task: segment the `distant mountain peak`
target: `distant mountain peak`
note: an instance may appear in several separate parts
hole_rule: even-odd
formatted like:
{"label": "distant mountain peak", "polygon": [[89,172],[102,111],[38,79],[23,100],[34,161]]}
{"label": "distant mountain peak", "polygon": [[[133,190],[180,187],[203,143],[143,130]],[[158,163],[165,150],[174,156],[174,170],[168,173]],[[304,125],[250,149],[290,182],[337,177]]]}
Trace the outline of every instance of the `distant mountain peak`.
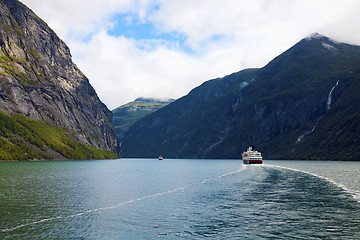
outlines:
{"label": "distant mountain peak", "polygon": [[[305,36],[305,40],[309,41],[312,40],[325,39],[330,43],[336,44],[340,44],[340,42],[332,39],[324,35],[320,34],[316,32],[315,32],[311,34],[306,37]],[[328,43],[325,44],[329,45]],[[325,45],[324,47],[326,48]]]}
{"label": "distant mountain peak", "polygon": [[164,99],[144,97],[140,97],[133,101],[121,106],[113,110],[113,120],[117,134],[118,138],[122,139],[128,130],[135,122],[144,117],[169,104],[174,101],[174,99],[168,98]]}
{"label": "distant mountain peak", "polygon": [[307,40],[310,40],[323,38],[327,36],[325,36],[316,32],[315,32],[311,34],[304,38]]}
{"label": "distant mountain peak", "polygon": [[173,102],[174,100],[175,99],[169,98],[158,98],[144,97],[140,97],[138,98],[133,102]]}

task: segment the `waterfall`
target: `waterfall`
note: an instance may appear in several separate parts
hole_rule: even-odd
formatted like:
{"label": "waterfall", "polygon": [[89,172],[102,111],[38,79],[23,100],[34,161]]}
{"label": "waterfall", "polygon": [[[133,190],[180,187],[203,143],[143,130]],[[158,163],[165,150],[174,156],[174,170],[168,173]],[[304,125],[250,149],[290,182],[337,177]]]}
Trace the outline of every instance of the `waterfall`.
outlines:
{"label": "waterfall", "polygon": [[332,97],[332,93],[336,86],[338,85],[339,81],[337,81],[335,85],[334,85],[329,93],[328,98],[326,110],[328,110],[326,111],[330,110]]}

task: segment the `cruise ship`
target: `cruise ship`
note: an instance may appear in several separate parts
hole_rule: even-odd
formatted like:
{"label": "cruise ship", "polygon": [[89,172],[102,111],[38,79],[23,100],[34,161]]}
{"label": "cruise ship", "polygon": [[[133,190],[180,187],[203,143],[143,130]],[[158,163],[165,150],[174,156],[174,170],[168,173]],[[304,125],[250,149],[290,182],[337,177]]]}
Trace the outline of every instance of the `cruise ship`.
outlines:
{"label": "cruise ship", "polygon": [[262,164],[263,162],[262,156],[261,153],[255,150],[254,147],[249,147],[246,152],[243,152],[242,156],[244,165],[245,164]]}

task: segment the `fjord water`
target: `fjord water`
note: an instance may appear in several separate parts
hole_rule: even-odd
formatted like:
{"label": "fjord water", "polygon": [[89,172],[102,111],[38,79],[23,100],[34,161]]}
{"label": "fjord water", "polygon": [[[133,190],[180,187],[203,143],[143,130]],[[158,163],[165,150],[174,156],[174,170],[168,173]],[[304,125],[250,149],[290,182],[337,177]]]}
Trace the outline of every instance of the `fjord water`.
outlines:
{"label": "fjord water", "polygon": [[267,161],[262,165],[244,165],[238,160],[168,160],[160,161],[153,159],[123,159],[104,161],[25,162],[0,162],[0,239],[202,239],[360,239],[360,162]]}

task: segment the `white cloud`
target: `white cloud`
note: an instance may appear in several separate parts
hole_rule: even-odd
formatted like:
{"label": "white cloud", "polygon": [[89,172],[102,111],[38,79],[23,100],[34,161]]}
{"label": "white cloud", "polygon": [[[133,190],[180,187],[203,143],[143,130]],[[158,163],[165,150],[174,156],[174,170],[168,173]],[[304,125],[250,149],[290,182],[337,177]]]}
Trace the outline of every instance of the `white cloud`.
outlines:
{"label": "white cloud", "polygon": [[[235,49],[230,49],[226,55],[223,51],[212,51],[208,54],[199,56],[191,56],[179,50],[159,45],[149,50],[142,50],[137,47],[138,43],[137,41],[121,37],[110,36],[103,31],[93,36],[92,40],[86,44],[78,42],[71,43],[75,50],[74,55],[81,56],[76,62],[79,67],[86,73],[95,89],[102,98],[104,102],[108,103],[109,108],[116,108],[123,99],[132,100],[141,96],[164,98],[170,97],[179,98],[185,94],[195,86],[199,85],[205,80],[215,76],[221,76],[229,73],[231,69],[237,68],[236,64],[238,58]],[[224,70],[219,73],[219,65],[223,65]],[[92,79],[98,79],[94,82]]]}
{"label": "white cloud", "polygon": [[[70,47],[74,60],[88,78],[101,98],[111,109],[141,96],[160,97],[182,97],[194,87],[209,79],[223,76],[247,67],[260,67],[312,32],[318,32],[338,40],[360,45],[360,14],[360,1],[354,0],[227,0],[74,0],[23,0],[31,9],[48,23]],[[192,52],[183,50],[181,40],[174,42],[167,40],[151,39],[145,40],[111,36],[106,32],[115,24],[116,14],[129,14],[129,23],[136,18],[141,22],[154,25],[158,33],[171,33],[185,39],[185,45],[192,49]]]}
{"label": "white cloud", "polygon": [[111,20],[116,14],[129,13],[138,14],[141,18],[147,12],[151,5],[151,0],[69,0],[23,0],[21,1],[30,8],[39,16],[49,24],[60,36],[66,40],[69,38],[80,37],[85,37],[101,30],[110,28],[115,23]]}

